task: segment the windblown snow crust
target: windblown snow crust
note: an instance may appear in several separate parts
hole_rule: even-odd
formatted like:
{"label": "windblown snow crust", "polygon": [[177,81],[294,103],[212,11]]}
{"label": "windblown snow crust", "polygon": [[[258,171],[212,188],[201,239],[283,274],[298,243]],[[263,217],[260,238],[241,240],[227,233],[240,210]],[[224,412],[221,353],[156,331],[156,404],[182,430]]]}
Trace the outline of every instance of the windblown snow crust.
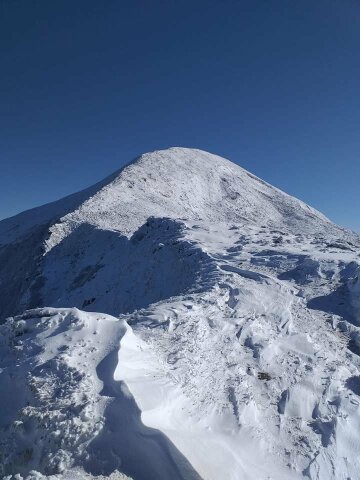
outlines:
{"label": "windblown snow crust", "polygon": [[0,428],[0,470],[4,477],[17,472],[29,478],[41,478],[37,471],[45,475],[52,475],[72,471],[76,476],[76,467],[80,466],[90,476],[115,474],[114,478],[123,478],[117,468],[138,478],[161,479],[198,478],[186,460],[160,431],[145,427],[140,418],[141,413],[124,383],[114,378],[120,345],[125,355],[128,348],[138,347],[138,343],[125,321],[103,314],[85,313],[75,309],[39,309],[28,311],[22,315],[8,320],[1,328],[2,339],[1,354],[2,358],[0,384],[3,400]]}
{"label": "windblown snow crust", "polygon": [[197,150],[177,148],[146,154],[96,186],[68,198],[0,222],[0,318],[10,317],[1,327],[0,362],[0,471],[4,478],[55,479],[104,477],[143,480],[221,480],[358,479],[360,470],[360,300],[359,236],[333,225],[323,215],[222,158]]}

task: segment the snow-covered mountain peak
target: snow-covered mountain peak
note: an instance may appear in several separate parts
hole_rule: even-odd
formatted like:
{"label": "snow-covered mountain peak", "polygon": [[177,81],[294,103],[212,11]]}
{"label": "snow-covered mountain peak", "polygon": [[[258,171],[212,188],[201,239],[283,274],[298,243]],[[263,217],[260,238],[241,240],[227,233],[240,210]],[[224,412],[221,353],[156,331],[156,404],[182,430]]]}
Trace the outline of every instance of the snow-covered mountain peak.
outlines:
{"label": "snow-covered mountain peak", "polygon": [[28,480],[90,478],[99,475],[120,480],[124,475],[141,480],[217,480],[221,478],[252,480],[333,480],[359,477],[360,390],[359,237],[331,223],[322,214],[221,157],[198,150],[178,147],[144,154],[98,184],[69,197],[0,222],[0,320],[10,317],[0,328],[0,412],[0,475]]}
{"label": "snow-covered mountain peak", "polygon": [[36,226],[61,224],[49,240],[48,247],[52,248],[62,237],[61,231],[67,232],[80,223],[87,222],[101,228],[111,228],[130,236],[149,216],[179,218],[198,221],[225,222],[229,221],[255,224],[259,226],[263,224],[277,228],[287,228],[293,231],[319,231],[325,229],[337,229],[320,213],[305,204],[261,180],[237,165],[218,156],[200,150],[177,147],[144,154],[133,161],[101,182],[83,191],[47,205],[33,209],[0,222],[0,243],[7,243],[17,240]]}
{"label": "snow-covered mountain peak", "polygon": [[339,233],[339,228],[330,223],[328,219],[314,209],[254,176],[239,166],[218,156],[200,150],[176,147],[143,154],[111,177],[110,181],[76,208],[60,219],[52,230],[47,243],[47,249],[53,248],[58,242],[78,225],[86,222],[100,228],[116,230],[129,237],[150,217],[164,217],[194,221],[204,221],[213,223],[230,222],[256,225],[288,230],[294,232],[321,232],[325,230]]}

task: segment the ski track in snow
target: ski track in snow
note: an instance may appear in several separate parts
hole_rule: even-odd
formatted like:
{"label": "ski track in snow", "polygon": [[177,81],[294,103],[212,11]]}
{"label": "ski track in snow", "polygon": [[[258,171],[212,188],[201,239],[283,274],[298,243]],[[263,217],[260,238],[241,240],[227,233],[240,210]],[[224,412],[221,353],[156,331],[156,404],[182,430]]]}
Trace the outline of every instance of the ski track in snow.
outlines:
{"label": "ski track in snow", "polygon": [[[78,194],[62,205],[44,209],[34,218],[55,218],[51,225],[31,226],[27,214],[21,228],[17,217],[0,223],[0,231],[5,230],[0,251],[3,264],[0,276],[5,293],[15,292],[10,306],[1,302],[4,313],[48,304],[54,308],[37,308],[10,318],[1,328],[0,369],[0,471],[4,478],[49,479],[92,478],[132,478],[136,480],[223,480],[286,480],[305,478],[316,480],[358,480],[360,469],[360,324],[359,237],[334,225],[311,208],[224,160],[196,150],[172,149],[155,153],[156,162],[149,165],[149,153],[92,191],[90,197]],[[20,246],[25,245],[24,255],[35,254],[24,263],[18,276],[10,275],[9,263],[22,257]],[[170,159],[174,164],[174,180],[167,170]],[[160,194],[156,176],[163,178]],[[79,197],[83,203],[74,210]]]}

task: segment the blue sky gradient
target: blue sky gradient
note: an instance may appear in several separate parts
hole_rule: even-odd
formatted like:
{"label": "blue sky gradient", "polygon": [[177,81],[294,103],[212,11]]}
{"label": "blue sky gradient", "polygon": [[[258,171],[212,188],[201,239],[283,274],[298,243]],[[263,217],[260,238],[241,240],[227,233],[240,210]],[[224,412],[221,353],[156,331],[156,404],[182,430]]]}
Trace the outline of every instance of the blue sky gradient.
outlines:
{"label": "blue sky gradient", "polygon": [[202,1],[154,0],[150,1],[86,0],[53,2],[46,0],[0,0],[0,219],[56,199],[95,183],[143,152],[171,146],[197,147],[227,157],[269,182],[319,209],[337,223],[360,231],[359,203],[360,153],[360,3],[354,0]]}

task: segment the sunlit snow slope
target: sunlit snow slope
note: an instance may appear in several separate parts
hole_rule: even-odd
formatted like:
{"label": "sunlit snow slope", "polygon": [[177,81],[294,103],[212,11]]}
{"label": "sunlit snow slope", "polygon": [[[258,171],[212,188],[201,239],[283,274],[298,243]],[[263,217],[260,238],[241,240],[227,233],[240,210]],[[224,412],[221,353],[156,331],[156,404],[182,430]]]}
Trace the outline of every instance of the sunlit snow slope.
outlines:
{"label": "sunlit snow slope", "polygon": [[145,154],[104,181],[80,193],[0,222],[0,320],[11,316],[1,328],[0,361],[0,471],[6,479],[17,473],[24,478],[89,478],[100,475],[141,480],[203,479],[207,480],[360,479],[360,362],[359,237],[333,224],[319,212],[266,183],[231,162],[199,150],[174,148]]}

